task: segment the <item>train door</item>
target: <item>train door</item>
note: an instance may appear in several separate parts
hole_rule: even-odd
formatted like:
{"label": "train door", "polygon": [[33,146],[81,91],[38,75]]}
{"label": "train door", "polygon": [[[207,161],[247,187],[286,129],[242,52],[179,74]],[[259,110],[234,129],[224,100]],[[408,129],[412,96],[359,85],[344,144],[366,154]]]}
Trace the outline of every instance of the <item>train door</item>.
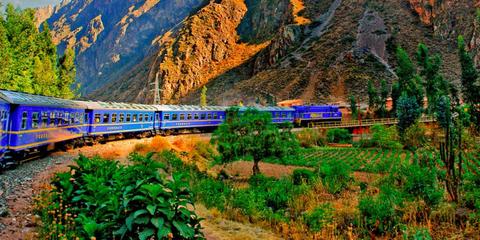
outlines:
{"label": "train door", "polygon": [[9,133],[8,135],[9,127],[9,118],[10,112],[9,105],[7,104],[1,104],[0,107],[0,169],[5,167],[7,164],[7,160],[5,157],[6,152],[7,152],[9,140]]}

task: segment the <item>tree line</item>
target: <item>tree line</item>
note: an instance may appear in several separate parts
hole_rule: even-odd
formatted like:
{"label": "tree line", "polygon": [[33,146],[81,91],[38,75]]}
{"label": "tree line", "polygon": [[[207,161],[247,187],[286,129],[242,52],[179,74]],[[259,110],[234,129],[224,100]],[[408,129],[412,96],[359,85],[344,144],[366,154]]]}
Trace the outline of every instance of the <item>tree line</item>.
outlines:
{"label": "tree line", "polygon": [[75,59],[75,53],[74,49],[68,48],[60,58],[57,54],[57,49],[53,42],[49,26],[46,21],[39,30],[35,24],[35,11],[32,9],[16,9],[12,4],[8,4],[4,14],[0,14],[0,89],[16,91],[70,99],[77,97],[77,91],[80,86],[74,86],[76,76]]}

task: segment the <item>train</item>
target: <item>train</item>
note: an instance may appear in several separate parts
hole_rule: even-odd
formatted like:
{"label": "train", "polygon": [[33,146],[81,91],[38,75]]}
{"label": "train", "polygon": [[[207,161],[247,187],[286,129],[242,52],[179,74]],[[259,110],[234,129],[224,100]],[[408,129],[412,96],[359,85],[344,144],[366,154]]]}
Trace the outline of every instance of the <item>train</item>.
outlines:
{"label": "train", "polygon": [[[225,120],[228,107],[219,106],[163,105],[151,105],[126,103],[71,100],[4,90],[0,90],[0,170],[17,164],[19,159],[24,159],[59,148],[66,149],[126,138],[138,138],[189,132],[211,132]],[[317,121],[341,121],[342,115],[337,106],[323,105],[321,106],[265,107],[253,107],[260,111],[271,113],[273,123],[291,122],[297,126],[304,126]],[[241,107],[240,112],[244,111],[247,107]]]}

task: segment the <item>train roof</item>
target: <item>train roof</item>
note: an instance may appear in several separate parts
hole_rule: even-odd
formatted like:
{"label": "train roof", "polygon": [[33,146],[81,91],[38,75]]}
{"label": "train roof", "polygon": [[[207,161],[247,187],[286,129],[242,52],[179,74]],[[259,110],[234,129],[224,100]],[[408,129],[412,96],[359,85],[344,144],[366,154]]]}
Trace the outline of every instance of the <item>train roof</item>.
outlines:
{"label": "train roof", "polygon": [[149,110],[153,111],[157,110],[155,106],[151,105],[140,104],[128,103],[108,102],[92,101],[91,101],[76,101],[85,106],[86,109],[99,110]]}
{"label": "train roof", "polygon": [[296,109],[288,107],[272,106],[266,106],[268,107],[260,106],[250,107],[246,106],[248,107],[242,107],[241,106],[240,111],[243,111],[249,108],[257,109],[259,111],[293,111]]}
{"label": "train roof", "polygon": [[229,107],[219,106],[205,106],[205,107],[194,105],[155,105],[156,109],[159,111],[224,111]]}
{"label": "train roof", "polygon": [[0,98],[7,102],[11,104],[23,105],[32,106],[46,106],[55,107],[76,108],[84,108],[84,105],[76,101],[45,96],[37,95],[30,94],[5,90],[0,90]]}

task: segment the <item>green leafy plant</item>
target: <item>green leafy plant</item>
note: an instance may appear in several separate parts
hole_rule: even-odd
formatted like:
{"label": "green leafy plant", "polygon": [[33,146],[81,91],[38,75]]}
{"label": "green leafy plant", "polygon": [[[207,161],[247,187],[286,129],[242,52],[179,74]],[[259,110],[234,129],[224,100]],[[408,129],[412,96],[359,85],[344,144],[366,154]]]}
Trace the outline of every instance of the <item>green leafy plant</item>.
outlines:
{"label": "green leafy plant", "polygon": [[[106,239],[112,238],[125,239],[148,239],[153,237],[157,239],[192,239],[203,238],[200,223],[201,219],[192,211],[193,199],[188,183],[181,174],[173,174],[171,179],[167,180],[166,176],[160,173],[164,165],[152,160],[153,153],[144,157],[133,153],[129,159],[135,164],[128,166],[124,166],[115,161],[104,160],[99,158],[91,159],[81,156],[76,161],[76,166],[71,166],[71,171],[57,174],[53,179],[51,184],[53,188],[44,192],[42,196],[49,196],[39,198],[36,211],[41,215],[43,226],[42,237],[48,239],[53,238],[57,235],[62,234],[68,238],[72,237]],[[57,215],[66,220],[60,223],[65,231],[58,233],[59,221]]]}
{"label": "green leafy plant", "polygon": [[311,184],[314,180],[315,176],[314,172],[311,171],[306,169],[295,169],[293,172],[292,177],[294,185],[309,184]]}
{"label": "green leafy plant", "polygon": [[349,133],[347,129],[329,129],[327,132],[327,136],[328,142],[333,143],[349,143],[352,141],[352,137],[350,133]]}
{"label": "green leafy plant", "polygon": [[353,179],[351,176],[352,171],[349,165],[342,161],[328,160],[330,161],[324,161],[319,167],[317,171],[325,188],[332,194],[337,194],[346,189]]}

